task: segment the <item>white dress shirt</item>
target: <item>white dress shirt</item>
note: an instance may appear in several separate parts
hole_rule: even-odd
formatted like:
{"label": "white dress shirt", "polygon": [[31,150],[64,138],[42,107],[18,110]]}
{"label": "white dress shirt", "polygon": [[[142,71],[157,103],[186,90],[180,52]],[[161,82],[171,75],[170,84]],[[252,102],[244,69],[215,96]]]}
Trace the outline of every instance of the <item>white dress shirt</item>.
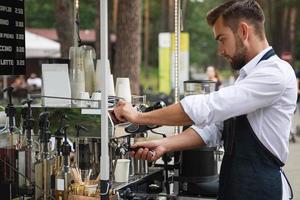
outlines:
{"label": "white dress shirt", "polygon": [[253,130],[257,137],[265,147],[284,163],[286,162],[288,153],[289,136],[290,132],[292,117],[296,107],[297,91],[297,82],[293,68],[286,62],[282,60],[277,56],[273,56],[267,60],[259,61],[265,53],[269,51],[272,47],[268,47],[250,61],[240,70],[240,74],[234,85],[228,87],[222,88],[218,91],[205,95],[196,95],[188,96],[181,100],[181,104],[184,110],[194,123],[192,127],[200,136],[208,146],[215,146],[221,143],[221,134],[223,127],[223,121],[229,118],[246,114],[249,122]]}

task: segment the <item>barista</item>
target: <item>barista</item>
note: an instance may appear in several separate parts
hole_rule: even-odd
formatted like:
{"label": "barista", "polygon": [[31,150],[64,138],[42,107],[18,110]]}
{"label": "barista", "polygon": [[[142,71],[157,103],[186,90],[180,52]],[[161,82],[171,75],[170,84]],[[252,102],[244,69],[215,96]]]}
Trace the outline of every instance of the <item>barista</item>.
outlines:
{"label": "barista", "polygon": [[278,57],[266,39],[264,25],[265,19],[262,9],[255,0],[244,0],[240,1],[228,1],[210,11],[207,16],[207,20],[213,29],[214,36],[218,43],[218,51],[231,65],[234,70],[239,70],[239,76],[234,85],[220,89],[219,91],[204,95],[187,96],[179,103],[161,109],[146,113],[137,113],[130,104],[120,101],[114,110],[116,116],[119,120],[142,124],[177,125],[194,125],[178,135],[156,141],[136,143],[132,147],[139,149],[131,154],[136,158],[151,160],[156,160],[166,152],[183,150],[201,146],[214,146],[223,141],[225,148],[225,153],[221,167],[218,200],[271,200],[288,199],[291,194],[287,182],[282,173],[281,168],[287,160],[289,135],[292,115],[295,109],[297,95],[296,78],[292,68],[289,64]]}

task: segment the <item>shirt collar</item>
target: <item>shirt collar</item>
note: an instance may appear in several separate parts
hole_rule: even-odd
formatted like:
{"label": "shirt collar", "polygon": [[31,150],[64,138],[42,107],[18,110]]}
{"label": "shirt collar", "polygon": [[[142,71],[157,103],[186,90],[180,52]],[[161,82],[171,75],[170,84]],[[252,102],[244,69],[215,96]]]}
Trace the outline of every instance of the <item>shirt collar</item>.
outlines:
{"label": "shirt collar", "polygon": [[240,70],[240,74],[243,75],[241,74],[245,75],[249,74],[252,69],[257,65],[260,60],[264,55],[266,53],[271,49],[273,48],[271,46],[266,48],[258,54],[245,65]]}

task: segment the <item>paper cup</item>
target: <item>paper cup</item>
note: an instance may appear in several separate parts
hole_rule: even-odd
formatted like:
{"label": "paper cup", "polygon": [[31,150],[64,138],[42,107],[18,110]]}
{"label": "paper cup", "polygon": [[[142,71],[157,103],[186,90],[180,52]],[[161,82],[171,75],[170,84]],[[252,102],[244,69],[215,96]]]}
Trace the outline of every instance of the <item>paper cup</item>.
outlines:
{"label": "paper cup", "polygon": [[[98,59],[96,65],[96,69],[94,79],[94,85],[95,91],[100,91],[102,90],[101,85],[101,80],[102,76],[101,71],[101,67],[104,67],[102,66],[101,65],[101,61],[102,60]],[[108,74],[104,77],[108,77],[107,80],[109,83],[109,78],[111,73],[110,64],[109,60],[107,60],[107,69],[106,74]]]}
{"label": "paper cup", "polygon": [[101,93],[99,92],[94,92],[92,95],[91,99],[94,100],[100,101],[98,102],[92,101],[91,106],[91,107],[96,108],[98,108],[100,103],[101,97]]}
{"label": "paper cup", "polygon": [[131,103],[131,94],[130,83],[129,78],[117,78],[116,83],[116,96],[126,99],[124,100]]}
{"label": "paper cup", "polygon": [[115,177],[115,181],[118,182],[128,182],[129,175],[129,171],[130,161],[129,159],[118,159],[117,162],[114,175]]}
{"label": "paper cup", "polygon": [[90,196],[96,193],[97,187],[99,185],[85,185],[85,190],[87,194],[87,196]]}
{"label": "paper cup", "polygon": [[[81,92],[80,95],[80,99],[84,99],[89,100],[90,98],[89,93],[87,92]],[[80,107],[88,107],[88,101],[80,101]]]}
{"label": "paper cup", "polygon": [[108,77],[108,95],[111,96],[115,96],[116,95],[114,85],[113,75],[111,73]]}

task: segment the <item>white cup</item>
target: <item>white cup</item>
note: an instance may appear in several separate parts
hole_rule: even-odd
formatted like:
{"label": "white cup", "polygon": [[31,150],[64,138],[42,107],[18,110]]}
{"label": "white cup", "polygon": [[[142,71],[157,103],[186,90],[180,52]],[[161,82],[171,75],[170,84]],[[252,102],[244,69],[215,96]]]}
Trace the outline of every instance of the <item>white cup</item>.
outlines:
{"label": "white cup", "polygon": [[116,95],[114,85],[113,75],[111,73],[108,77],[108,95],[111,96],[115,96]]}
{"label": "white cup", "polygon": [[4,127],[6,123],[6,113],[4,111],[0,111],[0,127]]}
{"label": "white cup", "polygon": [[101,93],[99,92],[96,92],[92,93],[92,95],[91,99],[93,100],[95,100],[98,102],[92,101],[91,106],[93,108],[98,108],[100,103],[101,97]]}
{"label": "white cup", "polygon": [[[84,99],[89,100],[90,98],[89,93],[87,92],[80,92],[80,99],[83,99],[86,100]],[[88,101],[80,101],[80,107],[88,107],[89,103]]]}
{"label": "white cup", "polygon": [[124,100],[131,103],[131,94],[130,83],[129,78],[117,78],[116,83],[116,96],[126,99]]}
{"label": "white cup", "polygon": [[114,174],[115,178],[115,181],[118,182],[128,182],[129,175],[129,171],[130,161],[129,159],[118,159],[117,162]]}
{"label": "white cup", "polygon": [[96,193],[97,187],[99,185],[85,185],[85,191],[87,192],[88,196],[90,196]]}
{"label": "white cup", "polygon": [[[100,69],[104,66],[101,66],[101,61],[102,60],[98,59],[96,65],[96,69],[94,79],[94,85],[95,91],[100,91],[102,90],[101,86],[101,82],[102,74],[101,75],[102,70]],[[107,73],[105,77],[108,77],[107,80],[109,81],[109,75],[111,74],[110,63],[108,59],[107,61],[107,68],[106,73]]]}

